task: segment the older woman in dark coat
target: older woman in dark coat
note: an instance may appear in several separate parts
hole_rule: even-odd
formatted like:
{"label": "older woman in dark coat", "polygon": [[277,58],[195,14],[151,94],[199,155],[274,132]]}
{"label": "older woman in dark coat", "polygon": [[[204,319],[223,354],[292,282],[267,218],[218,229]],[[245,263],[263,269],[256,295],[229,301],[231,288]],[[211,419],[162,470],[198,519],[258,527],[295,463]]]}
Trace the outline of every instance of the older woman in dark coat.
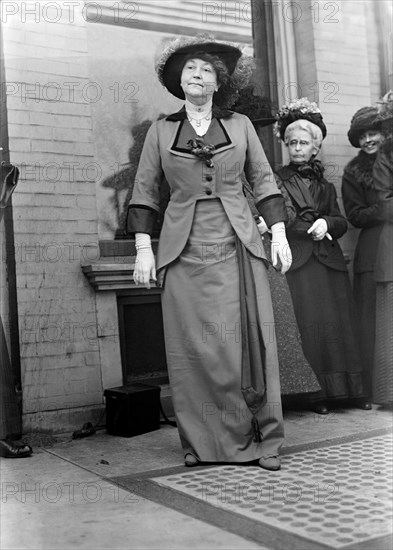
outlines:
{"label": "older woman in dark coat", "polygon": [[353,266],[353,286],[354,296],[357,308],[361,334],[360,344],[366,368],[365,375],[365,383],[371,394],[372,373],[374,357],[376,303],[376,284],[374,280],[374,270],[378,243],[383,223],[373,178],[373,168],[378,151],[384,139],[381,129],[381,122],[377,119],[378,109],[370,106],[359,109],[353,116],[348,134],[349,140],[353,146],[360,149],[359,154],[346,165],[342,179],[342,193],[343,203],[347,218],[352,225],[360,230],[355,251]]}
{"label": "older woman in dark coat", "polygon": [[293,254],[292,267],[286,274],[302,339],[305,355],[317,376],[322,390],[313,398],[313,409],[320,414],[328,414],[330,402],[335,399],[357,398],[360,406],[364,407],[363,365],[359,350],[359,343],[355,322],[354,307],[346,264],[338,240],[347,231],[347,224],[338,207],[335,187],[325,179],[323,166],[316,158],[327,131],[317,105],[304,98],[280,110],[278,117],[277,132],[288,148],[290,163],[277,172],[279,186],[283,186],[293,202],[287,229],[288,240]]}
{"label": "older woman in dark coat", "polygon": [[[187,100],[182,110],[154,123],[149,129],[142,153],[128,213],[128,230],[135,233],[137,253],[134,275],[135,283],[148,286],[157,277],[162,288],[162,304],[168,371],[177,423],[186,465],[193,466],[201,462],[239,462],[258,461],[261,467],[271,470],[280,469],[279,451],[283,441],[283,429],[276,341],[271,331],[274,323],[266,265],[266,256],[258,229],[243,192],[242,178],[243,172],[252,186],[258,209],[271,228],[275,244],[272,255],[274,265],[281,261],[283,273],[289,268],[291,260],[284,225],[286,218],[284,202],[253,126],[247,117],[227,110],[236,98],[236,88],[247,83],[245,58],[237,47],[204,37],[180,39],[169,45],[157,66],[160,82],[176,97]],[[150,236],[159,209],[161,180],[165,177],[171,192],[160,236],[156,262],[151,249]]]}

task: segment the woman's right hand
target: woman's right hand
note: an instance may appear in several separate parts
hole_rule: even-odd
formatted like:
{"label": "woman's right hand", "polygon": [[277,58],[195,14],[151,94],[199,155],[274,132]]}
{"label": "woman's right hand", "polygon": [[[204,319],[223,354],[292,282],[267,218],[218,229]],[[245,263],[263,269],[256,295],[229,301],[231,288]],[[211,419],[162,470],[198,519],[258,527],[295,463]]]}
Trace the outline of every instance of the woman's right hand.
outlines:
{"label": "woman's right hand", "polygon": [[323,240],[326,236],[329,240],[333,240],[331,236],[328,232],[328,225],[325,219],[321,218],[318,218],[307,231],[307,233],[311,235],[314,241],[318,241]]}
{"label": "woman's right hand", "polygon": [[136,285],[141,284],[145,285],[146,288],[151,289],[150,280],[156,281],[156,275],[155,260],[151,245],[151,240],[149,235],[141,233],[136,233],[136,246],[137,252],[133,277]]}
{"label": "woman's right hand", "polygon": [[151,289],[150,280],[156,281],[156,275],[155,262],[154,255],[151,249],[145,249],[138,251],[136,259],[133,277],[136,285],[141,284],[145,285],[146,288]]}

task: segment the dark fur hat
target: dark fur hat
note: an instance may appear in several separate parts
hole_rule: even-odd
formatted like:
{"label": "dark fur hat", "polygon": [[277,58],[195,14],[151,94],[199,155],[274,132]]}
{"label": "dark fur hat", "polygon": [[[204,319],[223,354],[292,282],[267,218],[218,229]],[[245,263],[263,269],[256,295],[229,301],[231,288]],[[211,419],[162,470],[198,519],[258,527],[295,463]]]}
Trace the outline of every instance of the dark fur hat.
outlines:
{"label": "dark fur hat", "polygon": [[367,106],[359,109],[353,116],[351,120],[351,125],[347,135],[351,145],[357,148],[360,148],[359,139],[362,133],[368,130],[381,130],[381,122],[378,118],[378,108],[371,106]]}

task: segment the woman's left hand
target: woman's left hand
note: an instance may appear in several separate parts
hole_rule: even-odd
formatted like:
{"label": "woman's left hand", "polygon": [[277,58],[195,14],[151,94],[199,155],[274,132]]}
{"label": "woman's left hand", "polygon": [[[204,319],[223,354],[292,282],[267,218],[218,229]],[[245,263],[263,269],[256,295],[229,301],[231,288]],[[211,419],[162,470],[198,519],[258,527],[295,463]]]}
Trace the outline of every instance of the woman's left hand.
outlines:
{"label": "woman's left hand", "polygon": [[280,260],[281,266],[281,273],[284,274],[290,269],[292,262],[292,255],[290,247],[286,237],[285,227],[283,222],[279,222],[271,226],[272,235],[271,248],[271,252],[273,268],[277,266]]}
{"label": "woman's left hand", "polygon": [[322,240],[326,237],[331,239],[330,235],[328,233],[328,227],[327,223],[325,219],[319,218],[321,219],[317,219],[307,231],[307,233],[312,235],[313,240],[318,241]]}

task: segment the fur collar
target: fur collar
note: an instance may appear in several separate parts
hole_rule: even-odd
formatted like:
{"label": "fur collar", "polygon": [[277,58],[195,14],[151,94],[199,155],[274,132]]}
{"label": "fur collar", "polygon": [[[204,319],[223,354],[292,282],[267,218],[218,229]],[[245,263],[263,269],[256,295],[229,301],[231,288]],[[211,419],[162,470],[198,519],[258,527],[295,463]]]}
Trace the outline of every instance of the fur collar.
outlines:
{"label": "fur collar", "polygon": [[361,150],[358,155],[349,162],[344,171],[358,182],[363,184],[366,187],[373,187],[373,178],[372,176],[373,166],[376,158],[376,154],[369,155]]}

